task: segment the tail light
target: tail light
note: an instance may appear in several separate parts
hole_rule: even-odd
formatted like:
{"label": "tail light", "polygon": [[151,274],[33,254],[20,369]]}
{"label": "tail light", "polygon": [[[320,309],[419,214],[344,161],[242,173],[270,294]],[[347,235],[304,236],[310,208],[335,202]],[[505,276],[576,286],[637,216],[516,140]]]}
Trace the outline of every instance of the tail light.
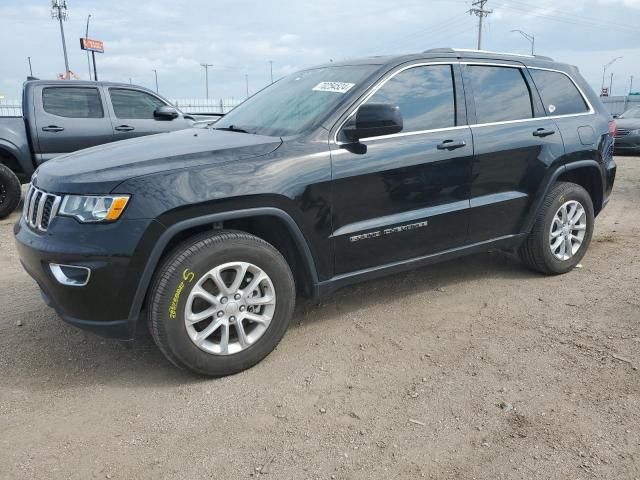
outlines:
{"label": "tail light", "polygon": [[609,131],[610,136],[615,137],[617,132],[617,127],[616,122],[612,120],[608,123]]}

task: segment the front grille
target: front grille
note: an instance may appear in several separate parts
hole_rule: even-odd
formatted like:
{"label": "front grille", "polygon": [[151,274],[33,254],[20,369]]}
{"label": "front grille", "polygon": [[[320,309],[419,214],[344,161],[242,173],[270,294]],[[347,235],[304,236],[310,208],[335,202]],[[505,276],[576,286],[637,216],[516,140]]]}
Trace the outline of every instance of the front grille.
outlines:
{"label": "front grille", "polygon": [[620,138],[629,135],[629,134],[631,130],[629,129],[621,128],[617,128],[615,136],[615,138]]}
{"label": "front grille", "polygon": [[32,185],[29,189],[25,198],[24,207],[24,217],[27,224],[34,229],[41,231],[47,231],[50,223],[56,215],[62,198],[60,196],[48,193],[41,190]]}

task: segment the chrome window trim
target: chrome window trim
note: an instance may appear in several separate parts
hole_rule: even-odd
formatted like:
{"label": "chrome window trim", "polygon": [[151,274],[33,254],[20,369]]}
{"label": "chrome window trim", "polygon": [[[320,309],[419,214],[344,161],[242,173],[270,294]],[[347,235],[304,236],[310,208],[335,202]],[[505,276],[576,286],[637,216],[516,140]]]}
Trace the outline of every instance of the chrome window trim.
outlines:
{"label": "chrome window trim", "polygon": [[496,122],[468,124],[434,129],[399,133],[381,136],[363,138],[359,141],[367,141],[394,138],[468,128],[480,128],[489,126],[504,125],[544,120],[566,118],[591,115],[596,113],[595,109],[582,89],[572,77],[571,75],[566,72],[556,69],[541,67],[536,67],[520,64],[489,62],[470,60],[452,61],[422,62],[405,66],[393,72],[387,77],[381,80],[363,99],[356,103],[347,116],[336,129],[332,139],[333,143],[338,146],[347,144],[344,142],[338,142],[337,137],[340,132],[349,119],[356,113],[357,109],[376,93],[381,87],[398,74],[411,68],[433,65],[470,65],[493,66],[523,69],[531,69],[549,71],[562,74],[569,78],[572,83],[576,88],[589,108],[589,111],[581,113],[560,115],[546,115],[546,108],[544,117],[537,117]]}

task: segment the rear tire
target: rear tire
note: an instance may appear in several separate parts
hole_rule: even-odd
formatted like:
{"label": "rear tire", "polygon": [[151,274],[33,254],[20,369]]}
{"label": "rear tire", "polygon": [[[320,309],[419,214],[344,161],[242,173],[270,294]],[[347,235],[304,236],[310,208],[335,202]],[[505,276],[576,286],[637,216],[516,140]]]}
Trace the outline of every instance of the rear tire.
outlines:
{"label": "rear tire", "polygon": [[583,258],[586,253],[592,237],[594,225],[594,211],[591,197],[583,187],[573,183],[556,183],[547,195],[537,216],[533,229],[520,249],[520,256],[524,264],[532,269],[548,275],[563,274],[573,269]]}
{"label": "rear tire", "polygon": [[203,375],[214,376],[230,375],[251,367],[267,356],[277,345],[288,328],[295,304],[295,285],[292,273],[285,259],[273,246],[259,238],[243,232],[222,231],[196,236],[177,247],[158,270],[149,297],[149,327],[155,342],[166,357],[175,365]]}
{"label": "rear tire", "polygon": [[6,165],[0,164],[0,219],[5,218],[15,210],[18,205],[21,198],[21,185],[20,181],[13,171],[9,169]]}

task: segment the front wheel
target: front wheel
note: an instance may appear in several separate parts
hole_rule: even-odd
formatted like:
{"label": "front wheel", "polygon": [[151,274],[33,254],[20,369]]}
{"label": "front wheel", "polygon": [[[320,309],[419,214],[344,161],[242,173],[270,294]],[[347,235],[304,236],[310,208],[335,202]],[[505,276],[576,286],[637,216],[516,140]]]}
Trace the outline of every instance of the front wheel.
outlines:
{"label": "front wheel", "polygon": [[153,338],[164,355],[175,365],[204,375],[221,376],[236,373],[255,365],[274,349],[285,333],[291,319],[295,302],[295,284],[288,263],[273,246],[257,237],[241,232],[222,231],[196,237],[175,249],[157,273],[150,297],[149,324]]}
{"label": "front wheel", "polygon": [[21,198],[21,185],[20,181],[13,171],[3,164],[0,164],[0,219],[4,218],[12,213],[18,205]]}
{"label": "front wheel", "polygon": [[530,268],[549,275],[566,273],[574,268],[582,259],[586,253],[592,237],[594,225],[594,212],[591,197],[583,187],[573,183],[557,183],[547,195],[537,216],[533,229],[520,249],[520,255],[523,262]]}

